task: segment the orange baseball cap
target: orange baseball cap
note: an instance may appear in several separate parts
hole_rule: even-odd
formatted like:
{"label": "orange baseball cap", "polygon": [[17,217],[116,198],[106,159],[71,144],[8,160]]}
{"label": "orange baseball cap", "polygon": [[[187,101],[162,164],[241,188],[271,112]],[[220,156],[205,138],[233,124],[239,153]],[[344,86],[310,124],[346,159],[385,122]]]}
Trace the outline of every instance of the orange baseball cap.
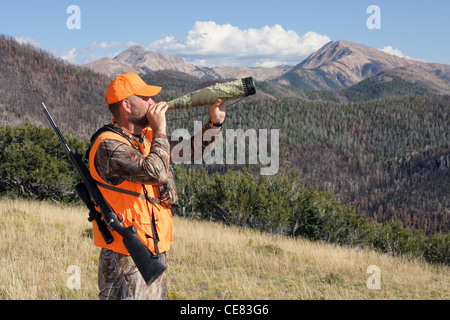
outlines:
{"label": "orange baseball cap", "polygon": [[147,97],[151,97],[157,95],[161,91],[162,87],[147,85],[140,77],[140,76],[134,73],[126,73],[116,77],[109,85],[106,91],[106,103],[109,105],[118,102],[127,98],[133,95],[137,95]]}

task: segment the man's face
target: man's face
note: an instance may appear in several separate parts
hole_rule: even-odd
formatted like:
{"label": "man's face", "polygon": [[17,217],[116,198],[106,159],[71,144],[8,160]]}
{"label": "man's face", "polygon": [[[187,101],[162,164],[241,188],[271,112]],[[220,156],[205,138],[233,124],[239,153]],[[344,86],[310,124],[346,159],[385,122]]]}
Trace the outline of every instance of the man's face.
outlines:
{"label": "man's face", "polygon": [[128,100],[131,102],[132,106],[132,112],[129,121],[136,125],[138,125],[142,127],[147,127],[149,124],[147,117],[147,112],[149,108],[149,107],[155,103],[150,97],[134,96]]}

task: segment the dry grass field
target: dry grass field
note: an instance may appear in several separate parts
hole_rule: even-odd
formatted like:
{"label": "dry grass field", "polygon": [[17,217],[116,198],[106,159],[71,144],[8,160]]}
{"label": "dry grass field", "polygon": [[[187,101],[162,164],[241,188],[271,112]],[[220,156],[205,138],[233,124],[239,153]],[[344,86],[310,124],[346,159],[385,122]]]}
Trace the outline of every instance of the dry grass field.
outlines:
{"label": "dry grass field", "polygon": [[[347,248],[299,239],[272,236],[249,230],[225,226],[207,222],[191,221],[175,217],[175,233],[173,245],[169,255],[169,299],[209,300],[222,299],[262,300],[311,299],[425,299],[450,300],[450,268],[445,266],[435,266],[419,261],[411,261],[367,250]],[[87,220],[87,210],[83,207],[71,207],[42,202],[1,199],[0,204],[0,299],[30,300],[80,300],[97,299],[97,268],[99,249],[94,246],[90,237],[90,224]],[[372,264],[379,267],[381,289],[369,289],[366,282],[371,275],[367,271]],[[74,280],[79,275],[79,288]]]}

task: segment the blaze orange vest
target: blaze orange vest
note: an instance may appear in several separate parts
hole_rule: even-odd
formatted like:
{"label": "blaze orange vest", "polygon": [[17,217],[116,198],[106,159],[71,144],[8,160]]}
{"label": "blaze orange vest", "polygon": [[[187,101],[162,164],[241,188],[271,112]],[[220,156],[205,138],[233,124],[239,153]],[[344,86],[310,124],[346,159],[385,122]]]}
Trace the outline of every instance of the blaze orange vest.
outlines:
{"label": "blaze orange vest", "polygon": [[[93,144],[89,153],[89,160],[90,172],[94,180],[97,181],[99,189],[105,200],[115,212],[126,228],[134,224],[137,229],[137,237],[148,247],[151,252],[155,254],[154,242],[151,224],[152,216],[155,220],[156,232],[159,240],[158,247],[160,253],[168,251],[172,240],[173,230],[172,212],[170,208],[165,207],[158,203],[147,201],[144,191],[146,189],[148,198],[158,198],[159,191],[157,186],[134,183],[126,180],[117,186],[110,185],[99,176],[94,164],[95,155],[99,145],[104,139],[112,139],[121,141],[133,147],[129,141],[117,133],[110,131],[106,131],[101,134]],[[111,232],[114,239],[113,243],[108,244],[104,241],[94,219],[93,226],[94,244],[99,247],[106,248],[119,253],[129,255],[129,254],[123,243],[122,238],[115,230]],[[152,140],[152,133],[151,128],[148,128],[144,142],[139,144],[139,148],[146,157],[150,151],[150,144]]]}

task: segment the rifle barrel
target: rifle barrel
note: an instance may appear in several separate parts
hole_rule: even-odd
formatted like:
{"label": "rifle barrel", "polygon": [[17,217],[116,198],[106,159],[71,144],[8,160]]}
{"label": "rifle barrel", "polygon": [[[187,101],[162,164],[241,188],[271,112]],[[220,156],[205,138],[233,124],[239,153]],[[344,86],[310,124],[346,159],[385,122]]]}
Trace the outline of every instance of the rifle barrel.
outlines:
{"label": "rifle barrel", "polygon": [[47,108],[43,101],[41,102],[44,112],[46,115],[49,121],[53,127],[58,136],[65,148],[67,152],[68,153],[72,152],[71,151],[64,138],[62,134],[54,121]]}

